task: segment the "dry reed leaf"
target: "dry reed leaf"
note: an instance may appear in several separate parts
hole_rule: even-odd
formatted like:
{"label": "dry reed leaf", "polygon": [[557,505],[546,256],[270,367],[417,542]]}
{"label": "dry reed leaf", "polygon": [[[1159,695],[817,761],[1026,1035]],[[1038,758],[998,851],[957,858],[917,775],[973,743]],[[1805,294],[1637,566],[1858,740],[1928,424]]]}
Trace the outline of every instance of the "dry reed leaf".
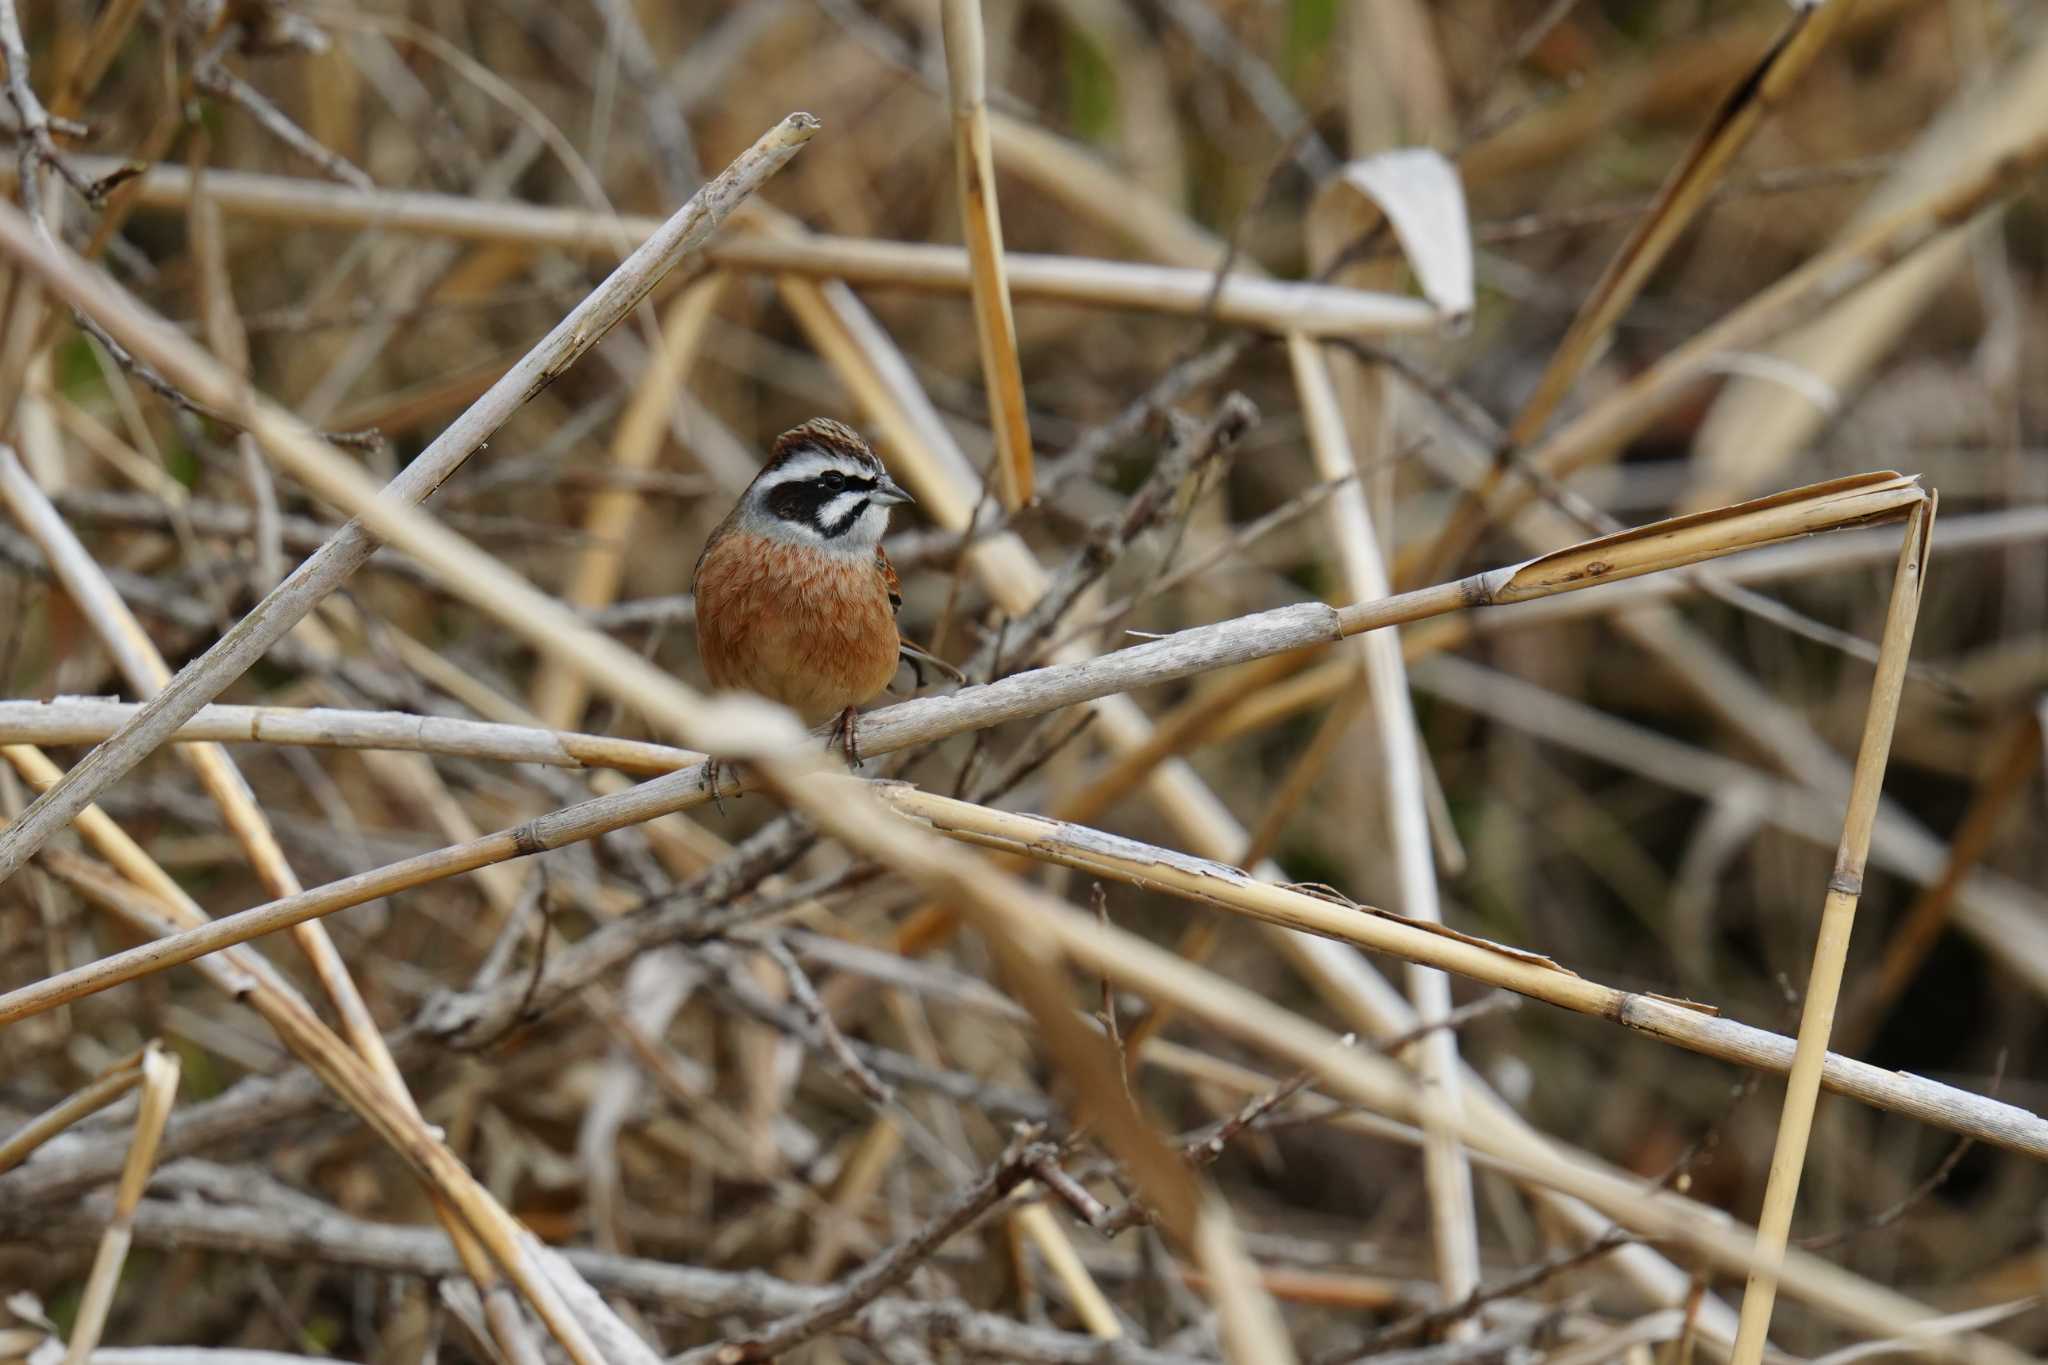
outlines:
{"label": "dry reed leaf", "polygon": [[1457,166],[1440,153],[1429,148],[1405,148],[1379,153],[1346,163],[1319,193],[1312,212],[1329,224],[1316,229],[1326,240],[1348,242],[1363,238],[1381,217],[1391,226],[1424,296],[1435,306],[1444,325],[1456,328],[1468,323],[1475,301],[1473,253],[1468,210]]}

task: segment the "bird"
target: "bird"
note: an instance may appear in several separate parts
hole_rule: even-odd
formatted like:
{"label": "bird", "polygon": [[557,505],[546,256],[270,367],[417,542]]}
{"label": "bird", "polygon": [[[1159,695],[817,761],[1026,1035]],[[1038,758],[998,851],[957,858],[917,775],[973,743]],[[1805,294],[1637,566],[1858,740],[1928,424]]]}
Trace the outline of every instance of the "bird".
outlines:
{"label": "bird", "polygon": [[[699,655],[713,689],[750,692],[787,706],[812,727],[835,717],[831,739],[843,742],[849,763],[860,766],[855,719],[858,709],[889,687],[901,663],[931,664],[962,682],[957,670],[900,637],[900,582],[881,545],[893,505],[914,503],[857,431],[835,420],[819,417],[788,430],[775,441],[770,458],[708,538],[693,571]],[[716,797],[718,763],[706,775]]]}

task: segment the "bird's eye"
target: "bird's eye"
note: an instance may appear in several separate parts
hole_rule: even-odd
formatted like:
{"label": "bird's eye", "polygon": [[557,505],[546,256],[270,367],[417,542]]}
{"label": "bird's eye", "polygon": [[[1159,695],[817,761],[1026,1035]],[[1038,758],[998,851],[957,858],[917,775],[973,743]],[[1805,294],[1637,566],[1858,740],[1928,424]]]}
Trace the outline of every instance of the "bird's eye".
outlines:
{"label": "bird's eye", "polygon": [[844,489],[847,482],[846,476],[842,473],[837,471],[830,471],[821,476],[820,481],[826,489],[837,492]]}

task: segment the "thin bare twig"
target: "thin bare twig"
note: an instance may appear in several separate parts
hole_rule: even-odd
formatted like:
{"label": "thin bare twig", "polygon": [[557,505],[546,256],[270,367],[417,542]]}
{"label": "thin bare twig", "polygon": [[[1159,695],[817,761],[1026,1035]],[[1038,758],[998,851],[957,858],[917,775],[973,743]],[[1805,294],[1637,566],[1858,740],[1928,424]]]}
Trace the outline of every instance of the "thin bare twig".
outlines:
{"label": "thin bare twig", "polygon": [[852,1084],[874,1104],[888,1106],[896,1099],[892,1089],[868,1068],[850,1046],[809,977],[786,944],[778,938],[768,938],[763,945],[782,972],[791,994],[823,1044]]}
{"label": "thin bare twig", "polygon": [[773,1324],[756,1334],[688,1357],[730,1365],[773,1358],[851,1318],[886,1291],[903,1280],[953,1236],[967,1228],[1035,1174],[1034,1167],[1042,1159],[1057,1157],[1057,1147],[1028,1134],[1014,1140],[1000,1158],[970,1184],[952,1195],[921,1227],[849,1275],[830,1298],[810,1309]]}

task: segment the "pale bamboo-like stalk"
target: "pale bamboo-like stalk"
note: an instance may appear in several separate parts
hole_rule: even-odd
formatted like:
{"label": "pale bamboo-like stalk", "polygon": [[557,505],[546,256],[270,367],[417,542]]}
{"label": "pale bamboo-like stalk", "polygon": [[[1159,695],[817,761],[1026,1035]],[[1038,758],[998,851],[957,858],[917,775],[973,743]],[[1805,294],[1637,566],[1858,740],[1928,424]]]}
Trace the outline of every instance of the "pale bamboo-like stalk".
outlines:
{"label": "pale bamboo-like stalk", "polygon": [[997,487],[1004,506],[1013,512],[1030,502],[1035,487],[1033,455],[1005,262],[987,107],[986,48],[980,0],[940,0],[941,29],[948,70],[958,197],[970,270],[970,289],[991,427],[996,447]]}
{"label": "pale bamboo-like stalk", "polygon": [[[1236,270],[1214,291],[1216,246],[1194,264],[1166,265],[1014,252],[1004,254],[1011,297],[1192,317],[1205,316],[1213,293],[1215,319],[1277,333],[1296,330],[1323,336],[1374,336],[1435,333],[1443,327],[1440,312],[1422,298],[1307,282],[1263,279]],[[603,256],[616,254],[619,232],[636,239],[658,229],[659,219],[412,191],[358,191],[332,183],[209,167],[205,192],[226,211],[257,220],[428,234]],[[896,288],[958,295],[971,289],[972,267],[964,247],[830,236],[754,233],[727,235],[703,248],[707,262],[734,271],[845,281],[868,288]],[[159,163],[132,182],[140,205],[159,210],[182,209],[193,193],[189,170]],[[71,157],[85,175],[112,173],[123,164],[112,157]],[[11,162],[0,162],[0,184],[14,174]]]}
{"label": "pale bamboo-like stalk", "polygon": [[155,1165],[156,1153],[175,1097],[181,1068],[178,1058],[153,1041],[144,1047],[137,1065],[141,1096],[129,1151],[117,1188],[113,1216],[102,1236],[79,1301],[65,1355],[65,1365],[85,1365],[99,1343],[133,1236],[134,1216]]}
{"label": "pale bamboo-like stalk", "polygon": [[[706,756],[699,751],[602,735],[556,731],[521,725],[395,712],[237,705],[210,703],[172,734],[171,743],[211,742],[274,744],[322,748],[387,750],[579,769],[606,768],[639,775],[657,775],[700,764]],[[92,698],[63,697],[52,701],[0,701],[0,742],[57,745],[96,743],[119,731],[140,709],[138,704]]]}
{"label": "pale bamboo-like stalk", "polygon": [[[1442,922],[1424,788],[1423,753],[1397,631],[1389,629],[1356,637],[1377,730],[1382,792],[1403,915],[1428,923]],[[1446,1304],[1462,1302],[1480,1283],[1479,1248],[1470,1167],[1444,1118],[1459,1110],[1461,1069],[1454,1030],[1438,1028],[1417,1044],[1415,1065],[1423,1084],[1424,1163],[1439,1281]],[[1392,592],[1327,361],[1314,341],[1296,332],[1286,339],[1290,363],[1319,477],[1326,482],[1343,481],[1327,502],[1350,597],[1360,603],[1383,600]],[[1408,993],[1417,1014],[1424,1019],[1444,1019],[1453,1008],[1447,975],[1411,962],[1407,970]],[[1450,1339],[1464,1341],[1477,1334],[1478,1322],[1469,1318],[1455,1326]]]}
{"label": "pale bamboo-like stalk", "polygon": [[1859,900],[1930,553],[1936,499],[1932,495],[1910,518],[1900,554],[1837,856],[1828,885],[1756,1237],[1756,1256],[1744,1293],[1732,1365],[1759,1365],[1765,1351],[1778,1282],[1778,1267],[1784,1258],[1845,966],[1852,926]]}
{"label": "pale bamboo-like stalk", "polygon": [[[612,469],[638,472],[651,468],[663,448],[671,407],[695,360],[729,277],[721,273],[693,284],[669,305],[659,328],[660,342],[650,355],[613,437],[609,457]],[[615,597],[625,565],[640,500],[638,489],[624,483],[607,486],[591,498],[582,527],[590,541],[580,553],[562,598],[570,605],[585,610],[608,605]],[[550,729],[573,727],[584,708],[589,689],[574,672],[550,663],[543,666],[532,685],[532,709]]]}
{"label": "pale bamboo-like stalk", "polygon": [[[739,203],[792,157],[820,126],[807,114],[786,118],[699,192],[397,477],[379,507],[389,516],[403,516],[434,490],[533,394],[562,372],[626,315],[683,256],[706,240]],[[0,881],[7,877],[104,789],[162,743],[165,736],[216,695],[367,559],[377,545],[376,527],[352,522],[305,562],[204,656],[185,669],[123,734],[96,749],[0,836]],[[175,371],[185,392],[241,416],[272,457],[303,473],[335,475],[348,487],[351,510],[367,502],[368,480],[296,419],[260,401],[209,357],[69,252],[44,242],[18,212],[0,205],[0,251],[86,313],[115,328],[135,353]],[[334,492],[331,479],[314,476],[312,486]]]}

